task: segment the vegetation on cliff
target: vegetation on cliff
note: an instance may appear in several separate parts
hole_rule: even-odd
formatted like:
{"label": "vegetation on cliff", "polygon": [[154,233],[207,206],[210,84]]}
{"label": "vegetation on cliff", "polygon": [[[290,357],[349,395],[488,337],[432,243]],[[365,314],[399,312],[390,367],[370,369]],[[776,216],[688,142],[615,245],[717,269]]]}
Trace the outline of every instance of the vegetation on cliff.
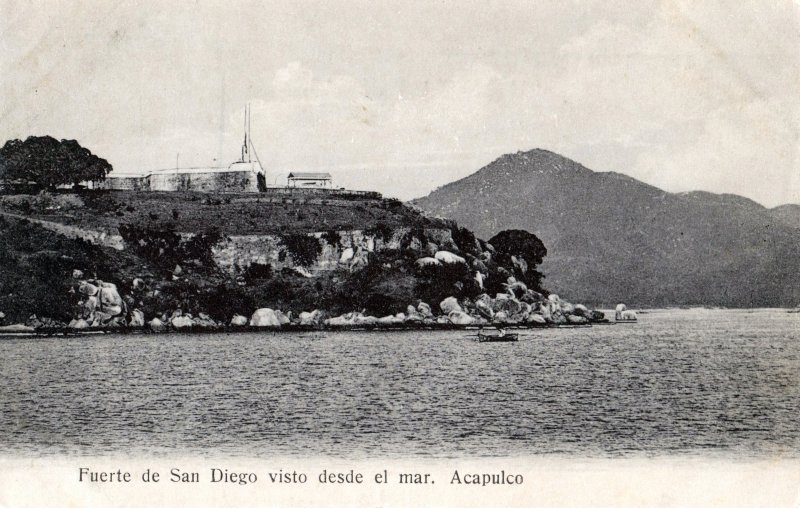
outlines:
{"label": "vegetation on cliff", "polygon": [[[316,203],[262,202],[257,195],[201,195],[190,193],[83,192],[1,197],[0,212],[7,214],[0,225],[5,269],[0,277],[0,310],[6,314],[6,322],[26,322],[32,314],[82,326],[108,326],[157,319],[161,321],[203,315],[205,322],[227,323],[260,308],[274,308],[295,314],[316,309],[329,316],[356,311],[383,317],[408,311],[408,306],[431,305],[435,310],[440,302],[451,297],[463,302],[488,294],[507,292],[509,277],[526,285],[537,294],[547,294],[540,286],[541,275],[536,269],[546,251],[535,236],[519,231],[497,237],[498,249],[451,221],[429,218],[393,199]],[[251,261],[232,272],[217,265],[215,251],[230,235],[266,232],[276,235],[280,269],[267,262]],[[38,223],[15,217],[20,215],[52,223],[101,230],[121,236],[125,248],[120,251],[45,231]],[[100,314],[96,309],[105,293],[110,303]],[[255,227],[247,225],[255,213],[261,219]],[[314,266],[327,262],[324,269]]]}

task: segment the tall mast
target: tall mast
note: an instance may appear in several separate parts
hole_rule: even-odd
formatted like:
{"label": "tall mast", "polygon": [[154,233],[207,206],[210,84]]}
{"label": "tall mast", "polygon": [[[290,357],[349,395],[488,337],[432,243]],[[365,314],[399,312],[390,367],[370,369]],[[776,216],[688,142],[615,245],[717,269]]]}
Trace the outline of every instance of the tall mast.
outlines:
{"label": "tall mast", "polygon": [[251,144],[250,137],[250,107],[249,103],[245,106],[244,123],[244,140],[242,148],[242,157],[241,162],[252,162],[249,148]]}

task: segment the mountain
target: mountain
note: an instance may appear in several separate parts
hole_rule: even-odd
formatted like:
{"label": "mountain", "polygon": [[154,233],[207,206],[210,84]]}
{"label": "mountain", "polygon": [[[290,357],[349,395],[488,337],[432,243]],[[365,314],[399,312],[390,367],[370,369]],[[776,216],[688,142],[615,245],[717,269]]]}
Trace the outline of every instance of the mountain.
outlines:
{"label": "mountain", "polygon": [[772,216],[785,224],[795,228],[800,228],[800,205],[794,204],[786,204],[770,209],[770,213]]}
{"label": "mountain", "polygon": [[557,154],[540,149],[503,156],[466,178],[449,184],[412,203],[430,213],[452,219],[485,238],[505,229],[525,229],[539,236],[549,251],[541,268],[546,288],[563,296],[599,304],[627,303],[642,306],[697,305],[742,307],[793,306],[800,302],[800,230],[800,206],[790,205],[770,210],[742,196],[704,192],[670,193],[621,174],[610,172],[596,172]]}

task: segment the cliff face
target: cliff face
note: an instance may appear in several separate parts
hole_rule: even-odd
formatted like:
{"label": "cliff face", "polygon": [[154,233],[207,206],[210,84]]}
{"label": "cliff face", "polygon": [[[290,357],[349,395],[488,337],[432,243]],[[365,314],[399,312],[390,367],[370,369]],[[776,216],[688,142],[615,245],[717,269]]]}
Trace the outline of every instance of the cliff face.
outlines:
{"label": "cliff face", "polygon": [[[363,230],[349,231],[317,232],[306,234],[318,242],[320,247],[319,253],[309,263],[305,263],[293,256],[285,243],[285,237],[278,235],[232,235],[223,238],[212,247],[214,262],[222,269],[232,275],[243,273],[252,265],[271,265],[273,272],[289,269],[313,276],[343,268],[350,270],[367,265],[369,255],[401,250],[403,241],[411,232],[411,228],[404,227],[391,230],[386,237],[376,233],[370,233]],[[446,229],[426,229],[425,234],[428,239],[444,250],[456,248],[450,231]],[[422,252],[424,246],[415,237],[407,247],[423,256],[428,254]]]}
{"label": "cliff face", "polygon": [[670,193],[617,173],[597,173],[557,154],[541,150],[503,156],[465,179],[448,184],[413,203],[432,214],[449,218],[487,238],[502,229],[519,228],[535,233],[546,245],[549,253],[542,266],[547,288],[562,295],[598,304],[611,304],[621,301],[651,306],[676,305],[713,305],[747,307],[796,305],[800,298],[800,275],[793,260],[800,256],[800,237],[797,233],[797,208],[792,206],[771,210],[740,196],[714,194],[706,192]]}

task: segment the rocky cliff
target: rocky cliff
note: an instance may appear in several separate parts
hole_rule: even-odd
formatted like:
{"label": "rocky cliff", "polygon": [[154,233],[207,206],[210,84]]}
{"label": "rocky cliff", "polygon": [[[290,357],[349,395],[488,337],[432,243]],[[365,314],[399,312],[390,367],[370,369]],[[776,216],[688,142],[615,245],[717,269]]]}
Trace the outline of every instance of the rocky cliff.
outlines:
{"label": "rocky cliff", "polygon": [[[381,214],[382,220],[363,221],[364,228],[317,231],[290,231],[283,227],[272,233],[233,234],[247,231],[220,230],[214,223],[199,231],[178,231],[175,224],[154,220],[121,222],[114,233],[102,225],[109,223],[108,212],[95,208],[91,220],[77,221],[76,216],[91,212],[68,200],[80,213],[53,213],[55,197],[28,221],[6,209],[1,230],[7,264],[17,268],[4,276],[0,307],[7,321],[24,322],[37,328],[149,327],[155,330],[228,326],[281,326],[289,323],[308,326],[331,326],[464,325],[486,323],[540,324],[585,323],[600,317],[583,307],[570,305],[540,288],[537,267],[546,251],[537,238],[523,231],[512,231],[485,242],[452,222],[429,219],[399,204],[378,202],[364,208],[365,213]],[[225,214],[227,204],[215,205]],[[311,215],[314,207],[302,211]]]}

